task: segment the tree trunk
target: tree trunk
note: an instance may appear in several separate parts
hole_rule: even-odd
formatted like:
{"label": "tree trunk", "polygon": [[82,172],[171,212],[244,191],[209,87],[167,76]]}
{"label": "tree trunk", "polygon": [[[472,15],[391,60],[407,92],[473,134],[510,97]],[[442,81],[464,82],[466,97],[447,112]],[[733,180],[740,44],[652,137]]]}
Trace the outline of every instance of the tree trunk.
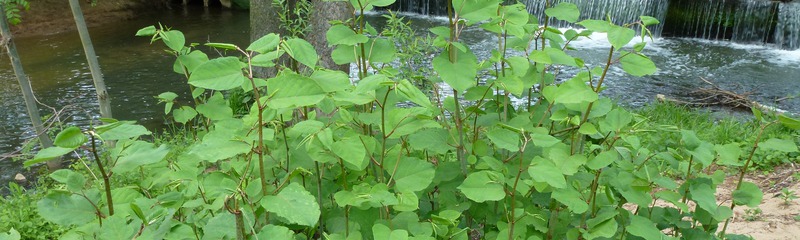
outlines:
{"label": "tree trunk", "polygon": [[69,2],[82,43],[87,59],[97,94],[100,110],[101,117],[106,118],[112,118],[110,99],[108,95],[106,87],[93,46],[80,6],[79,0],[69,0]]}
{"label": "tree trunk", "polygon": [[309,22],[310,26],[310,30],[305,39],[314,46],[320,58],[320,65],[326,68],[336,70],[341,70],[349,73],[349,65],[338,65],[334,63],[331,57],[331,54],[334,48],[328,45],[326,37],[327,30],[331,27],[329,22],[333,20],[339,20],[344,21],[352,17],[353,11],[352,5],[348,2],[331,2],[323,0],[313,0],[314,9],[311,14]]}
{"label": "tree trunk", "polygon": [[[251,42],[256,40],[270,33],[274,33],[281,34],[282,37],[285,33],[281,30],[279,18],[277,13],[272,5],[272,0],[250,0],[250,36]],[[254,69],[254,75],[257,77],[266,78],[275,76],[276,72],[276,68],[264,68],[258,67]]]}
{"label": "tree trunk", "polygon": [[[0,26],[2,33],[3,41],[11,61],[13,69],[22,91],[25,102],[28,115],[30,118],[37,136],[41,144],[42,149],[50,147],[53,145],[52,141],[44,128],[34,95],[28,78],[25,74],[10,31],[6,16],[2,15],[0,21]],[[54,171],[62,167],[61,157],[56,159],[48,161],[47,165],[50,171]],[[0,13],[5,13],[4,5],[0,3]]]}

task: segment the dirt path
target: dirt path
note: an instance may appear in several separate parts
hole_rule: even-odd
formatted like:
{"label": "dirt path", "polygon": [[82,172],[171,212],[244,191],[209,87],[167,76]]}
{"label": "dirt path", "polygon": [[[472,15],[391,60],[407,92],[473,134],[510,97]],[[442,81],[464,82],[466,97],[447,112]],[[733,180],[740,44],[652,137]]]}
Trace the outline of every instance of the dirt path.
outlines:
{"label": "dirt path", "polygon": [[[66,31],[74,31],[76,27],[67,0],[39,0],[35,1],[29,1],[30,6],[30,10],[22,12],[22,23],[12,27],[12,33],[17,37],[22,37],[36,35],[48,35]],[[104,23],[121,21],[133,18],[138,10],[141,11],[147,6],[155,6],[159,0],[98,0],[95,6],[91,6],[91,1],[81,0],[81,7],[87,23],[90,27],[100,25]]]}

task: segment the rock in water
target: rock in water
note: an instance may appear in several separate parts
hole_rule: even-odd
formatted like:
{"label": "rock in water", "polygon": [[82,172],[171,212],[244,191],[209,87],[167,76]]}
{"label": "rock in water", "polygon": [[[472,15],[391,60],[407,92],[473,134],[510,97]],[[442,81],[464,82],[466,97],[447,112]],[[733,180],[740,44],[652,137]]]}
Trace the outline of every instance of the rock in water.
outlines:
{"label": "rock in water", "polygon": [[14,179],[16,182],[21,184],[27,182],[27,178],[23,175],[21,173],[17,173],[14,178]]}

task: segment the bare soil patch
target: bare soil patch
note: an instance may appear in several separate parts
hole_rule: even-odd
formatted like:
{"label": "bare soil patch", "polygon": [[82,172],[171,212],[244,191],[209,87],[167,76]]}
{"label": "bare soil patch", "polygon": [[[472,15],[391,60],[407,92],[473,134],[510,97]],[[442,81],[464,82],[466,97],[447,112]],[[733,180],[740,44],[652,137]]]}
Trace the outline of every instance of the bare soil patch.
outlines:
{"label": "bare soil patch", "polygon": [[[776,168],[774,172],[766,175],[762,174],[749,174],[745,180],[757,183],[764,193],[764,199],[759,207],[761,214],[747,213],[748,206],[737,206],[734,210],[734,216],[728,228],[729,233],[749,235],[758,240],[795,240],[800,239],[800,205],[800,199],[795,199],[787,204],[782,196],[781,191],[785,188],[800,196],[800,182],[797,175],[799,168],[795,165],[786,165]],[[736,177],[729,177],[724,184],[720,185],[717,190],[717,198],[721,204],[729,205],[731,193],[736,188]]]}

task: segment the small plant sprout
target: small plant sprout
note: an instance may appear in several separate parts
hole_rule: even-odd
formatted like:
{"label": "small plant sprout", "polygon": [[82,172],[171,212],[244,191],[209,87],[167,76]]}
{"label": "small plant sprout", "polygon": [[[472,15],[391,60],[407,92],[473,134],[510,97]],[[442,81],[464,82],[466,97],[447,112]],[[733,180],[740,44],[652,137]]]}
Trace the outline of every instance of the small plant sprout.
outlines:
{"label": "small plant sprout", "polygon": [[799,198],[798,197],[795,191],[790,190],[787,188],[783,188],[780,193],[780,197],[783,201],[783,205],[786,206],[787,206],[791,205],[794,200]]}
{"label": "small plant sprout", "polygon": [[749,209],[745,209],[745,212],[744,219],[749,222],[760,220],[762,211],[760,208],[747,208]]}

